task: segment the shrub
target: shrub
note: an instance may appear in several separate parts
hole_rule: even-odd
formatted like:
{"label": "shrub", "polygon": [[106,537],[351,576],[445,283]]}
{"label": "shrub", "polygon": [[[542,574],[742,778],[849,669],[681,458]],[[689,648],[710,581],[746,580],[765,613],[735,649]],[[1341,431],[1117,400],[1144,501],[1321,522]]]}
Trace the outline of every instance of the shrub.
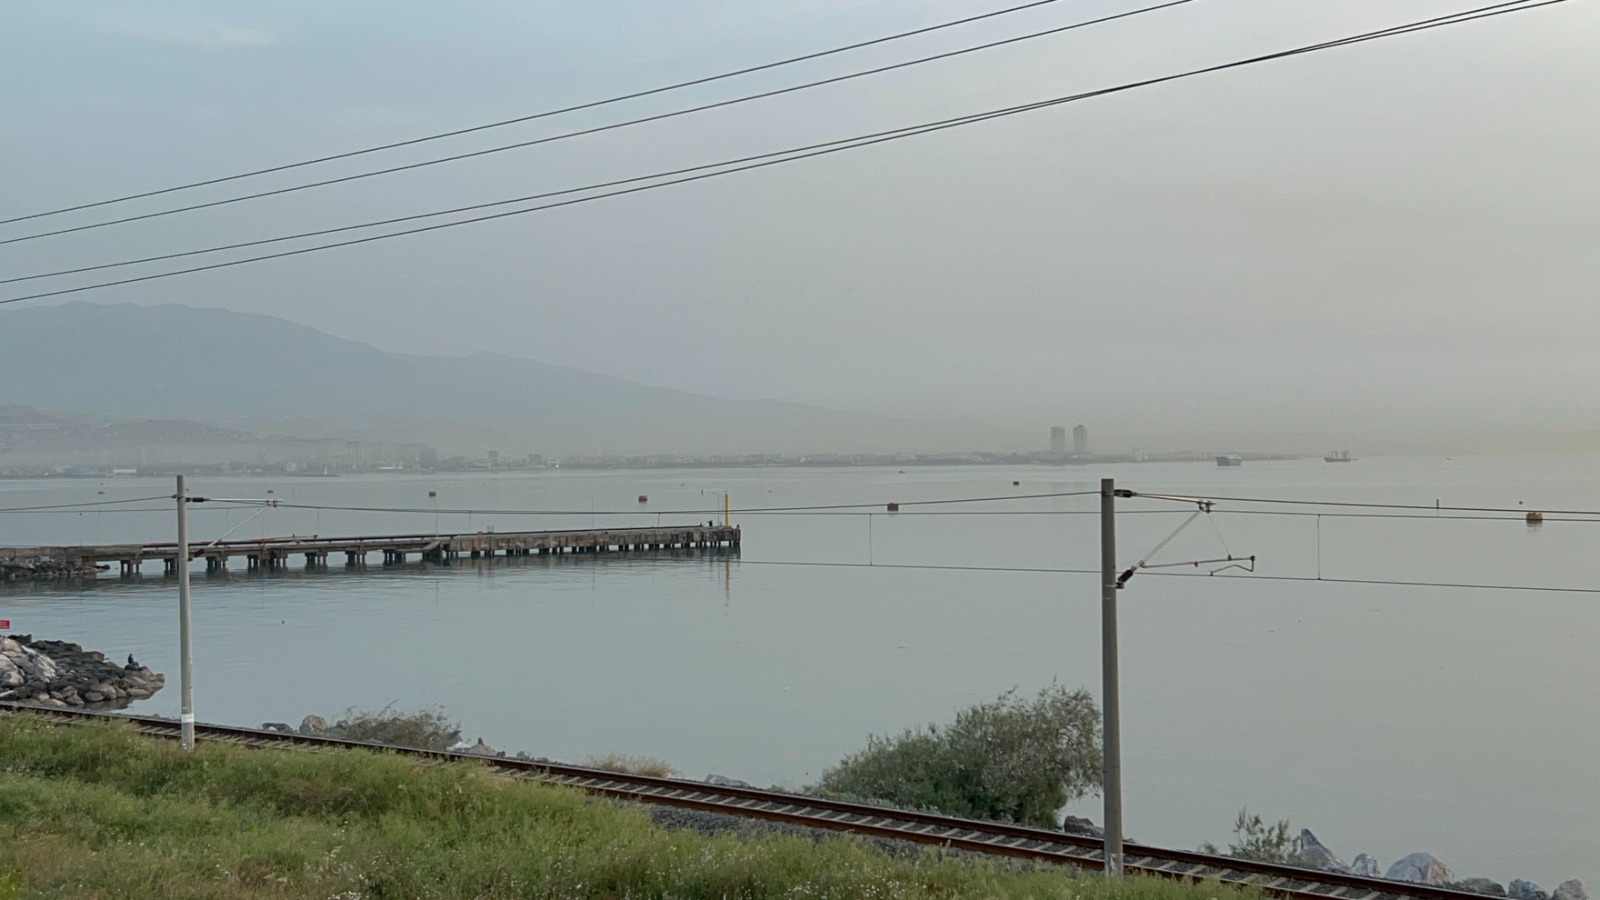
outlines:
{"label": "shrub", "polygon": [[592,755],[581,758],[577,765],[613,772],[667,778],[677,777],[680,773],[668,763],[655,757],[613,753],[602,756]]}
{"label": "shrub", "polygon": [[288,900],[292,898],[479,898],[493,900],[534,897],[682,898],[806,898],[1088,900],[1261,900],[1261,895],[1211,883],[1193,884],[1136,877],[1120,882],[1044,865],[1018,867],[1002,861],[940,852],[890,853],[868,839],[760,831],[712,834],[657,828],[645,810],[584,796],[571,789],[500,777],[473,763],[418,767],[413,759],[359,750],[311,753],[246,748],[204,740],[191,752],[139,736],[127,723],[54,724],[0,716],[0,900],[17,896],[101,899],[132,897]]}
{"label": "shrub", "polygon": [[435,708],[409,713],[392,710],[387,707],[376,712],[347,709],[343,718],[318,733],[322,736],[431,750],[444,750],[461,740],[461,729],[459,723],[449,719],[440,709]]}
{"label": "shrub", "polygon": [[1100,714],[1091,695],[1052,684],[1030,700],[1019,697],[1014,689],[995,700],[959,711],[953,724],[908,730],[896,737],[870,736],[867,747],[826,772],[816,789],[823,793],[879,800],[903,807],[934,810],[952,815],[1054,827],[1059,810],[1071,801],[1098,791],[1101,777]]}
{"label": "shrub", "polygon": [[[1233,830],[1237,840],[1229,845],[1226,855],[1245,860],[1301,865],[1301,838],[1297,835],[1293,835],[1287,819],[1268,826],[1259,815],[1251,815],[1246,807],[1238,813]],[[1209,842],[1200,847],[1201,852],[1222,855],[1222,851]]]}

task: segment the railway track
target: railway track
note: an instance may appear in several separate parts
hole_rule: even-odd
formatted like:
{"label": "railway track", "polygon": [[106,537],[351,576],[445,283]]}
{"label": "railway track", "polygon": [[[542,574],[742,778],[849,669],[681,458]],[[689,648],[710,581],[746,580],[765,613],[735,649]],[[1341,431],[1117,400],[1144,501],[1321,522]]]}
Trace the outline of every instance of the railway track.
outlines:
{"label": "railway track", "polygon": [[[508,776],[574,788],[593,795],[640,803],[728,814],[733,816],[1095,870],[1105,867],[1101,840],[1045,829],[978,821],[748,788],[728,787],[675,779],[625,774],[564,764],[410,749],[228,726],[196,724],[196,739],[255,747],[309,751],[345,749],[377,750],[440,762],[473,761]],[[1127,843],[1124,856],[1125,871],[1155,876],[1195,880],[1212,879],[1234,885],[1251,886],[1280,897],[1346,900],[1483,900],[1481,895],[1441,887],[1322,872],[1276,864],[1251,862],[1201,853]],[[54,722],[123,721],[152,738],[179,740],[180,723],[169,719],[74,710],[45,709],[0,703],[0,715],[26,715]]]}

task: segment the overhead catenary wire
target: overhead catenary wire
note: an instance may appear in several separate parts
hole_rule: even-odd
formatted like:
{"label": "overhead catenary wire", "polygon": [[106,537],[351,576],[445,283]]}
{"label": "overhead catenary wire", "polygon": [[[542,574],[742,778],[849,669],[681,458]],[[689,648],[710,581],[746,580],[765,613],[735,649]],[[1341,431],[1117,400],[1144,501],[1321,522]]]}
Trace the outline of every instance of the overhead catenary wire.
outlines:
{"label": "overhead catenary wire", "polygon": [[444,164],[667,120],[803,91],[1036,39],[1190,3],[1197,0],[1166,0],[1159,4],[917,58],[794,85],[548,136],[326,179],[76,226],[2,239],[0,245],[11,244],[76,233],[340,184]]}
{"label": "overhead catenary wire", "polygon": [[606,106],[788,66],[892,42],[1053,4],[1059,0],[1033,0],[1027,3],[841,46],[707,76],[530,114],[378,145],[168,187],[2,219],[0,225],[4,225],[159,196],[372,154]]}
{"label": "overhead catenary wire", "polygon": [[[1342,577],[1282,575],[1255,573],[1246,575],[1200,574],[1169,571],[1145,570],[1144,574],[1151,577],[1203,578],[1285,582],[1571,594],[1600,594],[1600,588],[1496,583]],[[926,564],[824,561],[755,560],[739,558],[736,565],[918,570],[949,572],[966,571],[988,573],[1100,575],[1100,570],[1065,567]],[[329,506],[231,499],[206,501],[230,506],[197,506],[195,511],[218,510],[258,505],[264,508],[287,508],[371,512],[433,512],[425,509]],[[168,512],[164,509],[88,509],[80,507],[134,503],[171,498],[156,496],[116,501],[98,501],[88,504],[56,504],[47,506],[3,508],[0,512],[71,512],[80,513],[119,512]],[[1097,490],[1040,494],[906,501],[900,505],[933,505],[1098,495]],[[614,515],[644,515],[638,511],[440,510],[439,514]],[[740,514],[795,512],[880,508],[882,504],[857,504],[754,508],[733,511]],[[1237,514],[1335,516],[1339,513],[1290,513],[1242,510]],[[1136,493],[1140,497],[1194,502],[1194,498]],[[659,514],[708,514],[709,510],[678,510]],[[1477,516],[1445,518],[1504,521],[1514,520]],[[1295,503],[1340,505],[1338,501],[1282,501]],[[1350,513],[1355,518],[1390,517],[1380,514]],[[999,511],[994,514],[1033,514],[1039,511]],[[1185,514],[1184,510],[1156,511],[1152,513]],[[1433,519],[1441,517],[1409,515],[1402,518]],[[1080,511],[1044,511],[1048,514],[1068,514]],[[1573,519],[1579,522],[1591,522],[1595,519]]]}
{"label": "overhead catenary wire", "polygon": [[[1565,587],[1561,586],[1428,581],[1378,578],[1344,578],[1261,574],[1235,575],[1192,574],[1169,571],[1145,571],[1142,576],[1221,580],[1319,583],[1331,584],[1509,591],[1514,592],[1580,594],[1600,594],[1600,588]],[[774,566],[898,570],[965,571],[985,573],[1051,574],[1101,576],[1100,570],[1063,567],[982,566],[824,561],[755,560],[740,558],[733,561],[736,566]]]}
{"label": "overhead catenary wire", "polygon": [[[493,508],[367,507],[291,503],[279,500],[271,504],[283,508],[370,513],[461,515],[570,516],[614,516],[721,515],[722,508],[695,510],[575,510],[497,509]],[[1292,517],[1379,520],[1459,521],[1525,523],[1525,511],[1506,508],[1499,514],[1479,514],[1361,511],[1327,511],[1213,508],[1212,516]],[[840,517],[885,515],[886,501],[835,506],[735,508],[731,512],[742,515]],[[171,499],[162,497],[29,507],[0,508],[0,514],[171,513],[167,506],[139,508],[101,506]],[[901,518],[938,517],[1056,516],[1097,516],[1102,513],[1092,509],[934,510],[911,508],[891,515]],[[1093,491],[898,502],[901,507],[916,507],[924,503],[949,504],[1099,495]],[[191,507],[191,514],[270,504],[263,500],[234,500],[214,499]],[[1543,523],[1600,524],[1600,510],[1544,515]],[[1118,509],[1117,516],[1189,516],[1192,511],[1180,509]],[[1318,506],[1350,506],[1342,501],[1284,500],[1279,502]],[[1191,502],[1190,498],[1138,493],[1136,497]],[[1232,498],[1236,502],[1266,502],[1259,498]],[[1395,503],[1400,509],[1436,509]],[[1444,510],[1481,508],[1440,506]],[[1352,504],[1360,506],[1389,506],[1384,504]]]}
{"label": "overhead catenary wire", "polygon": [[872,145],[1027,112],[1278,59],[1497,16],[1564,3],[1569,0],[1517,0],[1409,24],[1231,62],[1031,103],[845,140],[819,150],[791,155],[776,159],[537,206],[364,237],[139,276],[17,296],[0,300],[1,304],[66,295],[273,260],[527,214],[713,178]]}
{"label": "overhead catenary wire", "polygon": [[170,514],[172,509],[165,507],[131,508],[127,507],[105,508],[95,508],[39,510],[35,511],[28,510],[10,511],[0,510],[0,513],[13,512],[20,515],[70,515],[103,514],[161,513]]}
{"label": "overhead catenary wire", "polygon": [[46,511],[71,510],[96,511],[83,508],[91,507],[120,505],[171,499],[171,495],[157,495],[155,496],[117,500],[101,500],[72,503],[0,508],[0,513],[44,512]]}
{"label": "overhead catenary wire", "polygon": [[[570,516],[662,516],[721,515],[726,511],[736,515],[856,510],[884,510],[886,502],[739,508],[725,509],[721,507],[698,509],[660,510],[606,510],[584,509],[549,510],[517,509],[347,506],[318,504],[299,504],[277,500],[274,505],[286,509],[379,513],[445,515]],[[917,507],[1076,497],[1095,495],[1096,491],[1071,491],[1013,495],[1000,495],[897,502],[900,507]],[[231,500],[209,500],[208,503],[224,503],[249,506],[267,501]]]}
{"label": "overhead catenary wire", "polygon": [[[1182,503],[1207,502],[1225,502],[1341,508],[1405,510],[1417,511],[1434,510],[1455,513],[1490,513],[1524,515],[1530,508],[1460,506],[1321,500],[1240,497],[1226,496],[1194,496],[1139,492],[1131,492],[1130,497]],[[1567,516],[1600,516],[1600,510],[1541,509],[1546,515]],[[1441,518],[1441,516],[1417,516],[1421,518]],[[1231,510],[1236,513],[1243,511]]]}

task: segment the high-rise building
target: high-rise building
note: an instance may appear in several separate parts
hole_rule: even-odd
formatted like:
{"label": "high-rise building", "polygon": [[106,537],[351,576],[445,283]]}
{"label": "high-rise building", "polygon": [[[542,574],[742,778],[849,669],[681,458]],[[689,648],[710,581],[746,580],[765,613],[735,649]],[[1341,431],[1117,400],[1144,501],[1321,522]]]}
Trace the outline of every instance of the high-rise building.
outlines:
{"label": "high-rise building", "polygon": [[1077,454],[1083,454],[1088,452],[1088,432],[1086,426],[1079,424],[1073,428],[1073,452]]}
{"label": "high-rise building", "polygon": [[1064,426],[1052,426],[1050,429],[1050,444],[1051,452],[1057,454],[1064,454],[1066,451],[1066,430]]}

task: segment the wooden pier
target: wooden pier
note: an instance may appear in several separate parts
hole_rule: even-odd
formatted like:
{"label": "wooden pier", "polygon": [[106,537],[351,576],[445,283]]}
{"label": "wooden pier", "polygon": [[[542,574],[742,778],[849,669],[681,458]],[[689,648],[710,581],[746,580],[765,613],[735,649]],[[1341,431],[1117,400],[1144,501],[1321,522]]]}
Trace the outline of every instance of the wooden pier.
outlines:
{"label": "wooden pier", "polygon": [[[741,527],[699,524],[690,526],[522,532],[490,532],[341,537],[301,536],[191,543],[190,560],[205,559],[208,572],[226,570],[231,559],[245,558],[247,570],[283,569],[300,557],[307,568],[325,567],[330,557],[343,553],[346,567],[366,566],[369,554],[381,554],[384,565],[402,564],[413,558],[444,563],[464,557],[523,556],[690,549],[740,548]],[[176,543],[154,544],[0,548],[0,559],[41,557],[96,566],[117,562],[123,575],[137,574],[146,562],[160,560],[167,574],[177,573],[180,557]]]}

